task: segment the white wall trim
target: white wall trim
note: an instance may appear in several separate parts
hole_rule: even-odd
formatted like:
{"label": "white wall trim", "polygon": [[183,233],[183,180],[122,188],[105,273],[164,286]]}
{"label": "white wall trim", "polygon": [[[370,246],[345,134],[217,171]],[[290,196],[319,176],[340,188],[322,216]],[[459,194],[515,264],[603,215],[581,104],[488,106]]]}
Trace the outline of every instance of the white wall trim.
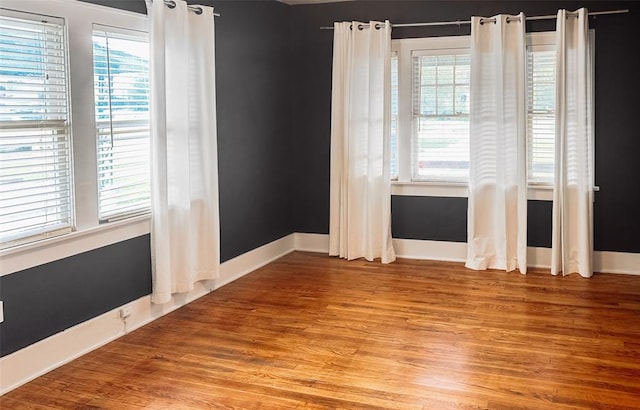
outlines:
{"label": "white wall trim", "polygon": [[[453,183],[417,181],[391,181],[391,191],[392,195],[399,196],[458,197],[468,198],[468,184],[464,183]],[[527,198],[529,200],[552,201],[553,197],[553,188],[549,186],[542,186],[528,185]]]}
{"label": "white wall trim", "polygon": [[295,233],[295,250],[300,251],[314,252],[321,253],[329,253],[329,236],[326,234],[300,233]]}
{"label": "white wall trim", "polygon": [[[151,322],[156,319],[277,259],[295,250],[328,253],[328,235],[322,234],[294,233],[248,252],[221,264],[220,277],[213,281],[206,281],[196,284],[196,288],[191,292],[174,296],[171,302],[163,305],[155,305],[151,303],[150,296],[146,296],[68,329],[4,357],[0,359],[0,396],[56,368]],[[466,243],[400,239],[394,239],[393,243],[399,258],[424,259],[464,262],[466,255]],[[604,252],[594,252],[594,271],[640,275],[640,253]],[[528,251],[529,265],[533,267],[550,267],[550,249],[529,247]],[[119,310],[124,307],[130,307],[131,315],[125,323],[120,319]]]}
{"label": "white wall trim", "polygon": [[551,268],[551,248],[533,247],[527,247],[527,263],[528,267],[537,268]]}
{"label": "white wall trim", "polygon": [[603,251],[596,251],[594,254],[594,271],[599,272],[604,272],[618,274],[623,274],[640,275],[640,253],[627,253]]}
{"label": "white wall trim", "polygon": [[100,223],[98,216],[97,195],[98,191],[95,113],[93,64],[89,63],[93,58],[92,42],[93,24],[147,32],[149,22],[144,14],[73,0],[0,0],[2,8],[40,16],[62,18],[65,22],[68,74],[71,129],[73,189],[73,232],[4,249],[0,253],[0,275],[6,275],[46,263],[136,237],[149,232],[150,215],[109,223]]}
{"label": "white wall trim", "polygon": [[[51,336],[4,357],[0,358],[0,396],[40,376],[112,341],[156,319],[277,259],[295,250],[295,234],[291,234],[234,258],[221,264],[220,275],[216,280],[197,283],[193,291],[185,294],[174,295],[171,302],[161,305],[152,304],[149,295],[141,298]],[[125,323],[121,320],[119,310],[124,307],[130,307],[131,315]]]}
{"label": "white wall trim", "polygon": [[[466,260],[466,250],[467,246],[465,242],[430,241],[426,240],[392,239],[397,257],[403,258],[463,262]],[[611,252],[605,251],[595,251],[594,256],[594,271],[599,272],[622,274],[640,275],[640,253]],[[328,235],[324,234],[295,233],[295,240],[296,250],[328,253]],[[551,262],[551,248],[527,247],[528,266],[538,268],[550,268]]]}
{"label": "white wall trim", "polygon": [[398,239],[393,239],[393,243],[397,258],[420,259],[456,262],[464,262],[466,258],[467,247],[466,243],[458,242],[451,242],[424,240]]}
{"label": "white wall trim", "polygon": [[0,267],[0,276],[6,275],[65,258],[144,235],[150,233],[150,215],[145,215],[138,217],[110,223],[84,230],[74,232],[56,237],[7,249],[0,251],[1,262]]}

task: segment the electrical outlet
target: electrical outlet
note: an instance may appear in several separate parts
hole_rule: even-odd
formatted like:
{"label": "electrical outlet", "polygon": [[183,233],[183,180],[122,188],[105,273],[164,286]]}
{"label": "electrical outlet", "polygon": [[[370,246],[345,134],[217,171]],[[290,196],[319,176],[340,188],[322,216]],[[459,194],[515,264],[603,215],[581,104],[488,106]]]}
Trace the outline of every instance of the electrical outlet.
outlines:
{"label": "electrical outlet", "polygon": [[1,324],[4,320],[3,302],[4,301],[0,301],[0,322]]}
{"label": "electrical outlet", "polygon": [[125,306],[127,307],[122,307],[119,312],[120,312],[120,318],[124,320],[131,316],[131,306]]}

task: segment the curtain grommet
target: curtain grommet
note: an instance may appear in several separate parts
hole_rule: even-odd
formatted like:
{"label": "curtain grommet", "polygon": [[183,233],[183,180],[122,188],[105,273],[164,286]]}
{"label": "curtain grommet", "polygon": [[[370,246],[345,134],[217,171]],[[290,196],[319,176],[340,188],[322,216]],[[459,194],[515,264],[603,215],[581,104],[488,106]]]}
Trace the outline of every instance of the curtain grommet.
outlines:
{"label": "curtain grommet", "polygon": [[198,6],[193,9],[192,10],[196,13],[194,14],[201,15],[203,14],[203,9],[200,7]]}
{"label": "curtain grommet", "polygon": [[361,31],[365,28],[364,27],[363,24],[359,24],[358,26],[358,30]]}

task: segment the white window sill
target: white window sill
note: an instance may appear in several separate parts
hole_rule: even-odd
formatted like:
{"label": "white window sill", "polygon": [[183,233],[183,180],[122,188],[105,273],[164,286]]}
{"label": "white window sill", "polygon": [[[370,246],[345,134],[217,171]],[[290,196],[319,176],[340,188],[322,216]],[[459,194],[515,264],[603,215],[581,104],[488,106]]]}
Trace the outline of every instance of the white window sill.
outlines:
{"label": "white window sill", "polygon": [[[392,185],[391,189],[392,195],[405,196],[421,196],[444,197],[468,197],[468,185],[465,183],[451,183],[404,181],[392,181]],[[553,200],[553,188],[550,186],[528,186],[528,200],[536,200],[549,201]]]}
{"label": "white window sill", "polygon": [[144,235],[150,233],[150,220],[151,216],[147,214],[115,222],[108,223],[82,230],[6,249],[0,251],[0,258],[2,262],[0,266],[0,276],[6,275],[78,254]]}
{"label": "white window sill", "polygon": [[446,197],[468,197],[468,187],[466,183],[451,183],[429,182],[405,181],[392,181],[391,191],[392,195],[407,196],[423,196]]}

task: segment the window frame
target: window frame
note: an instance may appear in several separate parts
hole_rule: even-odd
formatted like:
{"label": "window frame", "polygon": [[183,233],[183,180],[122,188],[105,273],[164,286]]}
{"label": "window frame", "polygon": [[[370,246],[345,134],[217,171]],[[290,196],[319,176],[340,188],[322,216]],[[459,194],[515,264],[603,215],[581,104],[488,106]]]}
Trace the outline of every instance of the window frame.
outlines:
{"label": "window frame", "polygon": [[[468,49],[470,54],[471,35],[457,36],[399,39],[392,40],[392,52],[398,57],[398,109],[397,138],[397,164],[398,174],[397,178],[391,181],[392,187],[392,195],[423,196],[452,197],[468,197],[468,182],[424,181],[412,181],[412,170],[413,166],[412,149],[412,53],[417,50],[431,50],[434,54],[441,53],[448,49]],[[555,46],[555,31],[526,33],[526,47]],[[528,183],[528,199],[549,201],[553,199],[553,184]],[[589,29],[589,37],[591,50],[592,68],[595,56],[595,29]],[[595,82],[595,76],[592,76],[591,92],[594,96]],[[592,116],[594,120],[593,129],[595,133],[595,103]],[[598,190],[594,180],[594,190]]]}
{"label": "window frame", "polygon": [[[41,74],[52,72],[62,73],[63,77],[53,76],[52,83],[43,83],[37,93],[48,96],[39,98],[41,105],[32,105],[38,108],[37,112],[22,112],[24,116],[40,116],[45,117],[40,119],[14,119],[3,123],[3,132],[6,125],[9,132],[32,131],[24,137],[32,140],[37,138],[41,141],[30,144],[47,147],[40,150],[22,152],[19,158],[14,158],[30,168],[29,174],[37,173],[56,174],[61,170],[64,175],[46,176],[39,178],[8,182],[9,188],[16,189],[15,183],[38,184],[26,190],[35,189],[41,192],[14,197],[13,199],[30,198],[36,200],[31,203],[41,205],[30,210],[37,212],[57,208],[56,214],[61,215],[60,219],[35,225],[20,225],[19,232],[8,236],[0,245],[0,250],[72,232],[74,224],[74,212],[72,131],[70,125],[70,105],[68,43],[66,28],[64,19],[53,17],[44,18],[40,15],[12,10],[3,10],[2,17],[16,21],[23,33],[26,27],[37,28],[52,27],[47,33],[47,40],[38,39],[41,44],[49,43],[50,34],[54,29],[61,40],[39,50],[48,52],[39,56],[47,56],[39,63]],[[51,162],[47,161],[30,162],[29,157],[32,152],[39,152],[56,161]],[[53,97],[62,103],[54,104],[55,110],[46,114],[46,108],[50,106],[49,94],[64,94],[64,98]],[[27,89],[34,86],[33,82],[16,82],[15,85],[20,88],[26,85]],[[54,179],[55,183],[46,183],[50,190],[43,192],[41,182]],[[12,61],[30,64],[35,62],[28,58]],[[56,199],[53,204],[43,197],[53,195]],[[17,191],[24,191],[26,187],[17,187]],[[38,217],[48,219],[47,213]],[[18,93],[29,92],[22,88]],[[23,222],[34,218],[23,218]],[[62,50],[62,55],[54,55]],[[28,54],[33,58],[37,54]],[[10,97],[8,106],[12,106]],[[53,92],[50,88],[57,88]],[[5,152],[10,156],[12,152]],[[24,208],[18,212],[25,212]],[[56,61],[51,62],[49,57]],[[20,203],[16,207],[24,205]]]}
{"label": "window frame", "polygon": [[1,11],[14,11],[64,19],[68,48],[69,89],[71,131],[72,135],[73,181],[75,224],[73,231],[56,237],[14,246],[0,251],[0,276],[5,275],[149,233],[150,229],[150,214],[101,224],[98,217],[97,162],[93,69],[93,55],[92,38],[93,24],[139,31],[148,32],[148,23],[146,15],[73,0],[2,0]]}
{"label": "window frame", "polygon": [[[452,36],[448,37],[416,38],[392,40],[392,53],[396,53],[398,61],[398,104],[397,139],[397,180],[392,182],[392,194],[402,195],[397,186],[413,185],[412,193],[419,187],[425,188],[432,186],[441,188],[447,186],[467,189],[465,183],[434,181],[412,181],[412,171],[413,167],[412,148],[413,121],[412,104],[413,98],[412,93],[413,51],[426,51],[435,55],[444,53],[448,50],[456,50],[460,53],[465,49],[470,50],[470,36]],[[458,192],[458,196],[463,192]]]}
{"label": "window frame", "polygon": [[[526,76],[528,81],[529,77],[528,64],[528,59],[529,49],[533,48],[539,51],[555,51],[555,31],[553,32],[545,32],[527,33],[526,38],[526,60],[527,71]],[[526,114],[527,128],[527,181],[529,189],[548,190],[553,190],[553,182],[548,182],[539,180],[537,181],[533,180],[529,175],[530,168],[532,165],[530,162],[533,154],[529,151],[529,146],[533,144],[530,140],[528,123],[530,111],[529,100],[529,95],[527,95],[527,110]],[[554,95],[554,110],[553,108],[554,121],[557,112]],[[527,89],[530,87],[527,84]]]}
{"label": "window frame", "polygon": [[[447,184],[466,183],[466,178],[461,177],[447,176],[441,176],[421,177],[418,175],[420,168],[417,156],[420,150],[415,146],[419,144],[419,134],[418,130],[422,119],[431,118],[459,118],[462,114],[466,119],[466,127],[469,131],[469,108],[466,114],[455,113],[449,114],[433,114],[429,115],[419,114],[415,112],[417,108],[415,105],[418,97],[416,94],[416,88],[423,88],[422,83],[417,87],[412,83],[412,121],[411,125],[412,129],[411,140],[412,147],[411,170],[411,180],[414,182],[443,183]],[[453,57],[455,62],[460,56],[468,57],[470,64],[470,50],[467,48],[443,48],[441,49],[417,50],[412,50],[411,56],[412,64],[412,79],[416,79],[415,64],[415,59],[423,57]],[[455,77],[456,68],[454,68],[453,75],[454,79],[452,83],[444,85],[451,87],[453,91],[454,105],[456,89],[462,86],[470,89],[470,81],[465,84],[456,82]],[[436,74],[436,82],[433,86],[436,93],[436,103],[434,108],[439,109],[438,98],[438,89],[440,85],[437,80],[438,74]],[[454,67],[458,66],[454,61]],[[421,73],[420,76],[422,82]]]}
{"label": "window frame", "polygon": [[[113,119],[114,114],[121,114],[119,110],[112,105],[112,97],[117,91],[112,90],[112,78],[107,78],[107,108],[100,111],[94,103],[96,128],[95,132],[97,157],[98,216],[100,223],[112,222],[150,213],[150,137],[149,74],[147,70],[146,83],[146,116],[135,116],[141,118],[129,119],[122,122]],[[118,202],[118,209],[109,211],[106,202],[110,199],[123,198],[118,194],[109,198],[105,191],[100,191],[101,175],[100,158],[110,154],[100,150],[100,137],[105,134],[99,130],[99,122],[97,116],[108,114],[108,122],[110,130],[111,150],[115,151],[125,145],[114,146],[114,142],[119,141],[114,135],[114,130],[121,130],[120,125],[126,124],[129,128],[135,127],[137,131],[127,133],[129,141],[135,140],[136,145],[147,144],[146,156],[142,161],[136,160],[135,164],[129,164],[127,170],[138,168],[140,164],[146,162],[147,172],[142,174],[136,173],[136,178],[144,177],[144,181],[133,184],[129,181],[126,185],[121,185],[121,188],[146,185],[142,190],[136,189],[137,193],[144,195],[135,199],[135,205],[124,209],[122,203]],[[92,31],[92,42],[95,42],[96,38],[102,38],[106,41],[103,47],[107,48],[107,59],[105,63],[109,64],[108,57],[113,50],[109,49],[109,39],[121,40],[132,42],[145,43],[148,50],[148,33],[135,30],[106,26],[94,23]],[[96,83],[96,58],[95,49],[93,49],[94,99],[99,87]],[[115,152],[111,152],[112,162],[119,158]],[[139,62],[135,61],[129,64],[136,64]],[[109,73],[110,66],[106,72]],[[127,116],[132,114],[127,112]]]}

